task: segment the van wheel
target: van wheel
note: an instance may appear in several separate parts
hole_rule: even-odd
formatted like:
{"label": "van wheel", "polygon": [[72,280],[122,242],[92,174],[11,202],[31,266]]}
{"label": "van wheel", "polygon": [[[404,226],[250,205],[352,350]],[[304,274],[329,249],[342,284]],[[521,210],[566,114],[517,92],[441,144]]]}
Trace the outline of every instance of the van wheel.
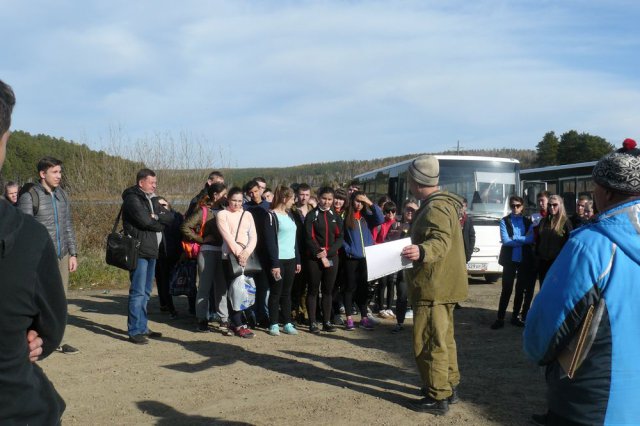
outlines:
{"label": "van wheel", "polygon": [[502,276],[499,274],[485,274],[485,279],[487,283],[494,283],[498,281],[498,279]]}

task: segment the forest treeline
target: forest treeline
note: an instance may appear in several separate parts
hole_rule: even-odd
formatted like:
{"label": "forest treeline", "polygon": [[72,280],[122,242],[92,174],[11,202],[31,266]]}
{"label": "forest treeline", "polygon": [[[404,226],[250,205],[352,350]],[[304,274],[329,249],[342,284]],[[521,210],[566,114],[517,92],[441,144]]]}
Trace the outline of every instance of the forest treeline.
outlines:
{"label": "forest treeline", "polygon": [[[124,188],[134,183],[136,171],[145,166],[142,161],[134,161],[102,151],[91,150],[87,145],[45,135],[33,135],[23,131],[14,131],[8,146],[7,158],[0,179],[1,183],[12,180],[22,184],[37,179],[36,164],[41,157],[48,155],[61,159],[64,163],[64,186],[76,197],[91,199],[112,199],[119,196]],[[323,185],[342,186],[348,184],[356,175],[416,157],[423,153],[414,153],[405,155],[364,160],[348,160],[305,164],[288,167],[239,168],[218,167],[190,169],[157,169],[159,181],[159,192],[174,199],[189,198],[201,188],[210,170],[217,169],[223,172],[227,181],[232,185],[241,185],[256,176],[263,176],[272,187],[304,182],[316,187]],[[553,131],[546,133],[534,150],[510,148],[432,152],[432,154],[485,156],[514,158],[520,161],[522,169],[558,164],[563,164],[594,160],[611,151],[615,148],[603,138],[571,130],[557,137]],[[146,146],[146,150],[157,150],[155,157],[162,156],[162,144],[160,140],[157,146]]]}

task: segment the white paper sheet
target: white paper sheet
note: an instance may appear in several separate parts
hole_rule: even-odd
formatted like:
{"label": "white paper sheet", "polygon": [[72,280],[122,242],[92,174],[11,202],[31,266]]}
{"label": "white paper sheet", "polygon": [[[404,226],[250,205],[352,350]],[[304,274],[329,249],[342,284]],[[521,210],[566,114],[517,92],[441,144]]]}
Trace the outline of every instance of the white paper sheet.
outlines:
{"label": "white paper sheet", "polygon": [[365,247],[365,253],[367,261],[368,282],[398,271],[412,267],[412,262],[401,256],[402,249],[407,246],[412,244],[410,238],[406,238],[398,240],[392,241]]}

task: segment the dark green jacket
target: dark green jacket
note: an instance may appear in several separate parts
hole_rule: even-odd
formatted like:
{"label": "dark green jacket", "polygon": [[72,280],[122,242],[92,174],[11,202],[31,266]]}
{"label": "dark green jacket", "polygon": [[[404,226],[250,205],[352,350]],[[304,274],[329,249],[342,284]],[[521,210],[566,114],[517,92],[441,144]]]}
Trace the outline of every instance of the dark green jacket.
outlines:
{"label": "dark green jacket", "polygon": [[468,290],[468,281],[463,239],[458,214],[462,206],[462,199],[457,195],[443,191],[439,191],[432,194],[422,202],[421,206],[417,212],[410,231],[412,243],[420,246],[425,255],[422,261],[413,262],[413,268],[406,270],[408,276],[409,292],[412,303],[416,306],[430,304],[455,303],[466,299]]}

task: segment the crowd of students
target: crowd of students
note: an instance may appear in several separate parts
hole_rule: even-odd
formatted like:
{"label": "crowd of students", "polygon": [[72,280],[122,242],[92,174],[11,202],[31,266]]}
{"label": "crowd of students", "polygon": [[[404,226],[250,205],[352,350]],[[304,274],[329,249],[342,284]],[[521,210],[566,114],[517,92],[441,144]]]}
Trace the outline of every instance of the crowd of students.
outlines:
{"label": "crowd of students", "polygon": [[[375,317],[397,320],[393,333],[402,331],[405,318],[412,315],[407,305],[407,285],[400,272],[368,283],[365,247],[405,237],[418,206],[416,200],[405,201],[401,212],[387,196],[375,203],[353,185],[347,189],[326,187],[319,188],[313,197],[310,185],[302,183],[290,188],[285,186],[269,189],[264,179],[258,176],[241,187],[228,188],[221,173],[216,171],[211,173],[202,191],[194,197],[184,216],[173,209],[167,200],[161,197],[153,198],[155,207],[172,218],[165,223],[156,271],[156,279],[161,310],[166,311],[174,318],[178,315],[171,296],[170,279],[173,270],[190,256],[197,267],[197,289],[189,301],[189,310],[197,319],[196,332],[217,331],[225,335],[252,339],[255,327],[263,327],[271,335],[298,334],[300,326],[314,334],[335,332],[339,326],[348,332],[357,328],[372,330],[380,321]],[[255,302],[251,308],[240,311],[232,310],[229,298],[229,288],[236,276],[232,269],[232,259],[243,265],[255,257],[260,265],[260,270],[245,274],[253,278],[256,288]],[[190,251],[194,244],[198,246],[197,254]]]}

